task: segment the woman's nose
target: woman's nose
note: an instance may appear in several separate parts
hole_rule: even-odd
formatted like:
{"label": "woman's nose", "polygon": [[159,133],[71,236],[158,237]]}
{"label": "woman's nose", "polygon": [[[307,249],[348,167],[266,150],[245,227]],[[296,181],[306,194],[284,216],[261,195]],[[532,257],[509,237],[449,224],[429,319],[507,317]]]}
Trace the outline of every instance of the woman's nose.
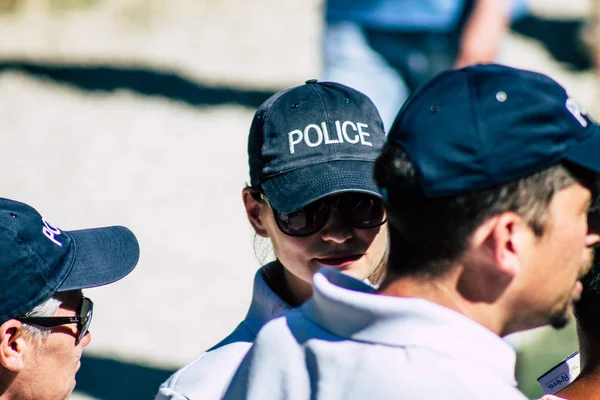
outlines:
{"label": "woman's nose", "polygon": [[322,240],[342,244],[353,236],[353,229],[341,216],[335,207],[333,207],[327,222],[320,232]]}

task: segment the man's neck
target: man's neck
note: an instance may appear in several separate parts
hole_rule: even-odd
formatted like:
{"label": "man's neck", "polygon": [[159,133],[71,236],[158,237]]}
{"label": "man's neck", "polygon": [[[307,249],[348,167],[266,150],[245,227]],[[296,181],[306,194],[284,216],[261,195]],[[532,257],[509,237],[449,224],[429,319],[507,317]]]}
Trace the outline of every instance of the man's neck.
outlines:
{"label": "man's neck", "polygon": [[14,388],[19,384],[15,384],[14,381],[16,375],[12,373],[5,369],[0,370],[0,400],[9,400],[18,399],[23,396],[19,396],[19,391]]}
{"label": "man's neck", "polygon": [[459,290],[459,284],[462,268],[457,267],[438,277],[421,277],[412,275],[398,276],[390,272],[377,292],[381,295],[388,296],[422,298],[460,313],[479,323],[498,335],[502,333],[504,329],[503,314],[497,304],[470,300]]}

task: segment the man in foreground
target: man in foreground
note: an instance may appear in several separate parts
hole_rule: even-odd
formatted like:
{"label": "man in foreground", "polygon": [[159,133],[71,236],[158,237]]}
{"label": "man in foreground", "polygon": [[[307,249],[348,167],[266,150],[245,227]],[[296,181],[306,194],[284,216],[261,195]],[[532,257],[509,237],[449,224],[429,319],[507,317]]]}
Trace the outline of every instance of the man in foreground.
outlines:
{"label": "man in foreground", "polygon": [[389,134],[388,142],[375,167],[375,177],[385,197],[390,225],[390,254],[387,277],[375,296],[371,288],[330,268],[314,275],[314,297],[298,310],[265,325],[229,388],[226,398],[273,399],[361,399],[366,398],[525,399],[514,382],[515,351],[500,338],[510,333],[547,324],[560,328],[571,318],[573,302],[581,292],[581,278],[590,267],[593,246],[599,241],[598,232],[588,231],[587,214],[596,192],[600,163],[600,130],[577,106],[561,86],[546,76],[496,65],[483,65],[442,73],[415,94],[401,110]]}
{"label": "man in foreground", "polygon": [[0,399],[20,399],[53,400],[68,399],[75,386],[75,375],[79,367],[83,348],[91,341],[89,330],[93,309],[93,302],[82,295],[82,289],[109,284],[122,278],[132,271],[138,261],[139,249],[135,236],[126,228],[118,226],[72,231],[63,231],[42,218],[37,211],[25,204],[0,197]]}

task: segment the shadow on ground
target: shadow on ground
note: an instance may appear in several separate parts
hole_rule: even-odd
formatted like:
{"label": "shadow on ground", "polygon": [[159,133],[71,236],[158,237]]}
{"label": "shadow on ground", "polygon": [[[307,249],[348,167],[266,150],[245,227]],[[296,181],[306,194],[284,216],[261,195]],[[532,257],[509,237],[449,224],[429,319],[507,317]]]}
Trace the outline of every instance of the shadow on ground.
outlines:
{"label": "shadow on ground", "polygon": [[102,400],[121,400],[144,399],[153,399],[161,383],[165,381],[174,371],[170,370],[155,368],[113,360],[83,355],[81,362],[81,367],[77,375],[76,392]]}
{"label": "shadow on ground", "polygon": [[118,90],[129,90],[139,94],[151,96],[161,96],[177,101],[181,101],[194,106],[209,106],[227,104],[237,104],[255,109],[275,92],[267,91],[210,86],[194,82],[176,73],[139,68],[130,68],[107,65],[88,66],[74,65],[55,65],[15,60],[0,60],[0,72],[15,71],[65,84],[71,85],[86,91],[97,91],[110,92]]}
{"label": "shadow on ground", "polygon": [[584,71],[593,68],[593,61],[589,50],[586,46],[583,41],[582,31],[585,27],[585,21],[581,20],[561,20],[545,19],[532,16],[526,16],[515,23],[512,27],[513,31],[525,36],[536,40],[542,44],[552,56],[556,60],[569,69],[576,71]]}

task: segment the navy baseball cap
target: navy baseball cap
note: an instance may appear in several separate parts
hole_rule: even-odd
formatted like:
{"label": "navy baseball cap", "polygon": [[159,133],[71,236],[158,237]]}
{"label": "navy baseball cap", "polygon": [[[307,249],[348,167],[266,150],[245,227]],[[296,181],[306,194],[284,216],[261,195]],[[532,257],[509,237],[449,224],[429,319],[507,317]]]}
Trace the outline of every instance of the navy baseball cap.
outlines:
{"label": "navy baseball cap", "polygon": [[0,269],[2,277],[0,281],[0,323],[12,318],[22,315],[49,298],[57,292],[101,286],[121,279],[134,269],[139,257],[139,245],[134,235],[128,228],[117,226],[69,231],[63,231],[47,221],[34,209],[26,204],[0,197]]}
{"label": "navy baseball cap", "polygon": [[362,192],[382,197],[373,178],[373,167],[385,141],[383,124],[376,108],[368,97],[355,89],[333,82],[319,82],[313,79],[303,85],[281,91],[264,102],[256,112],[250,129],[248,147],[251,187],[261,187],[273,208],[283,212],[295,211],[325,196],[345,192]]}
{"label": "navy baseball cap", "polygon": [[600,174],[600,129],[557,82],[543,74],[491,64],[443,72],[415,93],[400,110],[388,136],[389,143],[399,145],[415,166],[418,183],[408,182],[400,186],[381,188],[387,194],[395,190],[394,201],[403,202],[417,201],[421,198],[435,198],[459,195],[466,192],[485,189],[536,173],[565,160]]}

